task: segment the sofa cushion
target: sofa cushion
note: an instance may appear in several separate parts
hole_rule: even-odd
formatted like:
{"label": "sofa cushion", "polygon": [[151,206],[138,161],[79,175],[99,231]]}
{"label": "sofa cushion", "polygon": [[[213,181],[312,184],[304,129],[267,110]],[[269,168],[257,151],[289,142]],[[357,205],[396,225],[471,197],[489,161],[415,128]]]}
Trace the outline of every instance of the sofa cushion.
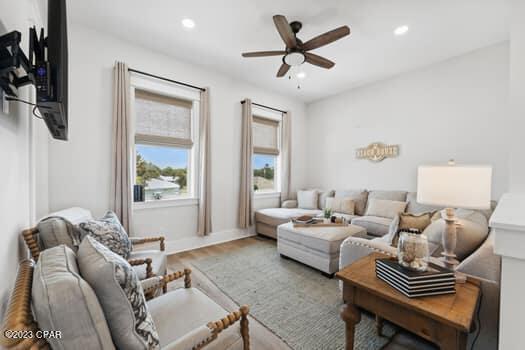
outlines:
{"label": "sofa cushion", "polygon": [[357,217],[351,220],[352,225],[357,225],[363,227],[367,230],[367,234],[375,236],[383,236],[388,233],[390,224],[392,219],[388,218],[371,216],[364,216],[360,217]]}
{"label": "sofa cushion", "polygon": [[387,218],[392,219],[401,213],[405,211],[407,203],[399,201],[378,199],[373,198],[368,200],[368,204],[366,212],[366,216],[374,216]]}
{"label": "sofa cushion", "polygon": [[116,254],[90,236],[86,236],[79,247],[78,256],[78,263],[81,274],[94,290],[102,306],[115,345],[120,349],[159,349],[159,337],[148,309],[141,284],[133,268],[120,255]]}
{"label": "sofa cushion", "polygon": [[[148,306],[154,321],[158,328],[159,337],[162,348],[168,347],[174,342],[190,333],[191,333],[212,321],[218,321],[226,316],[229,313],[200,291],[194,288],[180,288],[155,298],[148,302]],[[207,349],[226,349],[237,341],[240,337],[240,322],[236,322],[234,325],[223,331],[217,339],[205,347]],[[173,317],[177,315],[184,317]]]}
{"label": "sofa cushion", "polygon": [[323,210],[324,210],[326,206],[326,202],[328,198],[330,198],[334,197],[335,191],[331,190],[327,190],[329,191],[321,191],[319,192],[318,209]]}
{"label": "sofa cushion", "polygon": [[335,197],[348,197],[354,200],[355,204],[355,215],[364,215],[367,203],[368,193],[366,190],[361,190],[337,190],[335,193]]}
{"label": "sofa cushion", "polygon": [[100,220],[90,220],[86,222],[80,223],[78,227],[82,230],[84,235],[89,235],[104,245],[112,251],[126,259],[128,259],[132,248],[132,244],[126,232],[115,213],[108,211]]}
{"label": "sofa cushion", "polygon": [[369,201],[371,198],[377,199],[388,200],[404,202],[406,201],[407,193],[406,191],[394,191],[376,190],[372,190],[374,191],[369,191],[368,196]]}
{"label": "sofa cushion", "polygon": [[80,230],[68,220],[59,216],[51,216],[42,220],[37,224],[38,234],[38,243],[41,251],[50,248],[63,244],[76,252],[81,241],[83,234],[81,230]]}
{"label": "sofa cushion", "polygon": [[[157,250],[137,250],[130,253],[129,259],[139,259],[152,258],[152,272],[158,276],[166,274],[167,270],[167,259],[166,255],[163,251]],[[133,268],[137,274],[139,279],[141,280],[146,278],[146,264],[141,265],[133,266]]]}
{"label": "sofa cushion", "polygon": [[330,254],[339,252],[341,242],[350,236],[361,234],[364,234],[364,228],[350,225],[346,226],[320,227],[302,227],[294,228],[292,222],[283,224],[278,227],[278,242],[283,239],[317,251]]}
{"label": "sofa cushion", "polygon": [[114,349],[109,329],[101,306],[91,286],[80,276],[74,251],[64,245],[60,245],[41,252],[33,274],[32,296],[33,310],[40,328],[46,330],[59,330],[63,333],[61,338],[51,338],[47,339],[53,349],[76,349],[81,350]]}
{"label": "sofa cushion", "polygon": [[443,207],[427,205],[417,203],[417,193],[415,192],[408,192],[406,200],[408,204],[407,205],[406,212],[408,213],[415,214],[419,214],[427,212],[433,212],[437,210],[441,210],[444,208]]}
{"label": "sofa cushion", "polygon": [[281,224],[285,223],[289,221],[293,218],[298,217],[303,215],[307,215],[316,216],[322,214],[322,211],[317,209],[312,210],[297,208],[268,208],[264,209],[256,210],[255,217],[256,221],[272,226],[277,226]]}
{"label": "sofa cushion", "polygon": [[305,190],[301,191],[298,191],[297,194],[298,207],[302,209],[318,209],[319,194],[317,190]]}
{"label": "sofa cushion", "polygon": [[[489,233],[488,221],[482,212],[458,209],[456,212],[458,226],[457,227],[457,243],[455,253],[459,260],[463,260],[478,248],[486,239]],[[443,250],[442,241],[442,237],[446,224],[444,219],[438,219],[430,224],[423,232],[427,237],[429,242],[438,246],[438,249],[432,254],[437,257]]]}
{"label": "sofa cushion", "polygon": [[350,215],[354,215],[355,211],[355,203],[353,199],[346,197],[347,198],[340,197],[336,198],[334,197],[330,197],[332,198],[327,198],[326,203],[326,208],[330,209],[333,212],[337,212],[346,214]]}

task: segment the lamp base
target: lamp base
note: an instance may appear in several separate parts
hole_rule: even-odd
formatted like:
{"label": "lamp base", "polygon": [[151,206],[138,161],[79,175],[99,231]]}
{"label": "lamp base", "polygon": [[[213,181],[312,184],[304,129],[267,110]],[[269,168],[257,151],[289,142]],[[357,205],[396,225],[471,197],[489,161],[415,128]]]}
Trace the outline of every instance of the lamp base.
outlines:
{"label": "lamp base", "polygon": [[446,254],[444,251],[440,260],[443,264],[444,267],[451,270],[455,270],[458,265],[459,265],[459,261],[456,259],[456,255],[454,254]]}
{"label": "lamp base", "polygon": [[446,225],[444,233],[442,238],[443,250],[444,250],[442,260],[447,268],[454,270],[460,262],[456,258],[455,250],[457,241],[456,222],[455,212],[453,208],[445,208],[446,215],[444,218]]}

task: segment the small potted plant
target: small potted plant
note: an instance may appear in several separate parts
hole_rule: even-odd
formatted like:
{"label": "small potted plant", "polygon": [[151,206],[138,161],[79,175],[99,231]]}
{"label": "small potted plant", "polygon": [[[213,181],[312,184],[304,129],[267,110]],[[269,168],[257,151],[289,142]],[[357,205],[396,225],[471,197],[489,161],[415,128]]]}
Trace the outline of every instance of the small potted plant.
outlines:
{"label": "small potted plant", "polygon": [[330,223],[331,215],[332,217],[332,212],[331,208],[325,208],[323,212],[324,222],[326,223]]}

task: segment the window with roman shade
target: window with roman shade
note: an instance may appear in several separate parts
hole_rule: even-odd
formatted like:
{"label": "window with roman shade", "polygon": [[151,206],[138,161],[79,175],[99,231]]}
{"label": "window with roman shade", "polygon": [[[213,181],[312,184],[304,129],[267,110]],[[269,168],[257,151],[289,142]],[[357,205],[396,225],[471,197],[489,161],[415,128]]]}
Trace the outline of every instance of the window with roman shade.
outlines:
{"label": "window with roman shade", "polygon": [[279,156],[279,121],[261,117],[255,116],[253,118],[253,152],[257,154],[262,154]]}
{"label": "window with roman shade", "polygon": [[185,100],[173,97],[165,96],[141,90],[135,90],[135,112],[136,118],[135,129],[135,136],[136,142],[142,142],[168,145],[185,148],[190,148],[193,146],[192,133],[192,101]]}
{"label": "window with roman shade", "polygon": [[254,114],[252,118],[252,128],[253,150],[252,160],[253,178],[253,188],[255,193],[274,192],[279,192],[279,185],[280,145],[280,126],[281,116],[277,115],[270,117],[265,117]]}
{"label": "window with roman shade", "polygon": [[134,93],[133,109],[135,118],[135,184],[143,186],[144,194],[141,199],[147,201],[170,199],[191,198],[195,197],[195,184],[197,172],[196,168],[199,142],[198,130],[193,130],[199,126],[197,105],[195,100],[187,100],[182,98],[174,97],[135,88]]}

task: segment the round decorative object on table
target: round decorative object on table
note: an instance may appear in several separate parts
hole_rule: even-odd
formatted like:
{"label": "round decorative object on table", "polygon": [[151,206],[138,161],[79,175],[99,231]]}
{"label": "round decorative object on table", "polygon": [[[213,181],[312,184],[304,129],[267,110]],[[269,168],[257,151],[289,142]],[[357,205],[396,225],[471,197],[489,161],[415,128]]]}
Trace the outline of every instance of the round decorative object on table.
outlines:
{"label": "round decorative object on table", "polygon": [[429,250],[427,237],[421,234],[419,230],[408,229],[400,231],[400,237],[398,245],[398,263],[405,268],[416,271],[426,271],[428,267],[429,255]]}

